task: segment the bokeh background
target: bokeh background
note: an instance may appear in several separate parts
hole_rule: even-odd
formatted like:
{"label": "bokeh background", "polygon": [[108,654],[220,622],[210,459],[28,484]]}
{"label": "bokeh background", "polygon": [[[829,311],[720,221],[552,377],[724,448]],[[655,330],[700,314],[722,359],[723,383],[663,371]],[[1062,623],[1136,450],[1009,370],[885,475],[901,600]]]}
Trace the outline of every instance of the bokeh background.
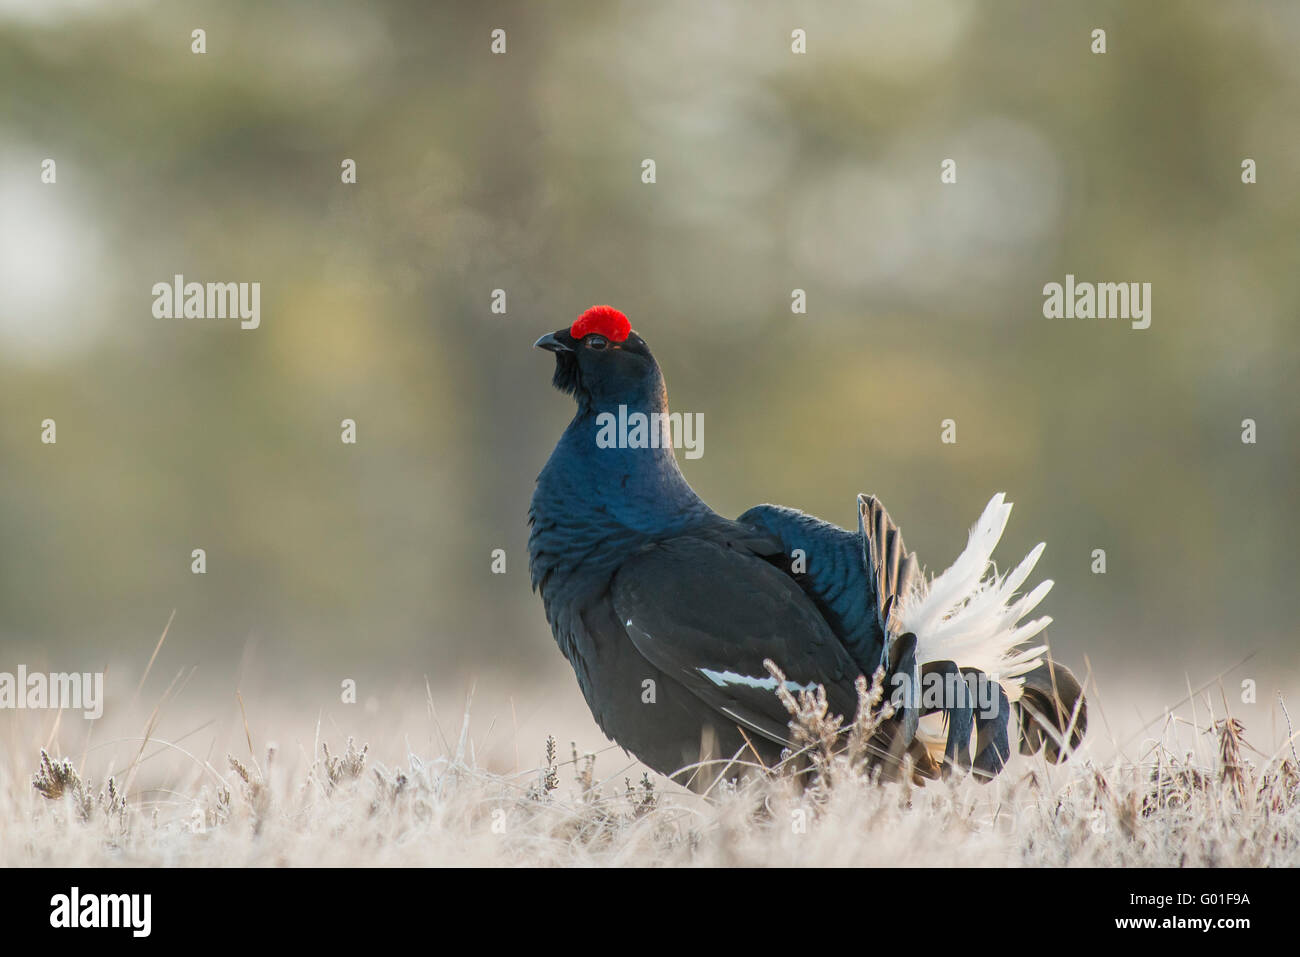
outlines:
{"label": "bokeh background", "polygon": [[[1044,539],[1051,644],[1066,663],[1125,694],[1124,715],[1149,718],[1173,697],[1256,654],[1224,680],[1230,701],[1242,676],[1257,679],[1261,702],[1296,683],[1297,447],[1300,5],[1178,2],[513,3],[0,0],[0,669],[108,670],[110,704],[130,698],[169,615],[176,616],[143,697],[159,696],[175,674],[228,710],[235,690],[293,714],[341,716],[340,680],[359,680],[359,707],[381,721],[397,696],[486,694],[507,722],[567,713],[599,744],[528,584],[525,517],[534,479],[572,411],[531,342],[597,302],[623,308],[662,361],[675,409],[705,414],[705,455],[682,466],[700,494],[724,515],[770,500],[851,525],[858,491],[880,494],[927,566],[945,568],[990,494],[1001,489],[1017,505],[999,557],[1007,564]],[[151,286],[178,273],[197,281],[260,281],[262,326],[154,319]],[[1153,325],[1042,318],[1042,286],[1069,273],[1082,280],[1151,282]],[[939,443],[941,419],[957,419],[957,445]],[[58,445],[40,444],[42,419],[57,420]],[[807,290],[808,315],[791,315],[793,288]],[[358,422],[358,444],[340,443],[341,419]],[[189,572],[194,547],[207,549],[207,575]],[[957,160],[958,183],[940,184],[942,159]],[[507,30],[507,54],[490,54],[492,29]],[[1108,574],[1091,574],[1092,549],[1107,550]],[[807,30],[807,55],[791,54],[792,29]],[[57,160],[57,185],[39,182],[44,158]],[[1241,443],[1245,417],[1258,420],[1258,444]],[[1258,162],[1258,184],[1240,182],[1245,157]],[[190,53],[192,29],[206,30],[207,54]],[[357,184],[339,182],[344,158],[357,161]],[[492,549],[506,550],[507,574],[491,574]],[[641,183],[642,159],[657,161],[657,184]],[[1107,54],[1089,52],[1096,27],[1107,30]],[[507,315],[489,310],[495,288],[507,290]]]}

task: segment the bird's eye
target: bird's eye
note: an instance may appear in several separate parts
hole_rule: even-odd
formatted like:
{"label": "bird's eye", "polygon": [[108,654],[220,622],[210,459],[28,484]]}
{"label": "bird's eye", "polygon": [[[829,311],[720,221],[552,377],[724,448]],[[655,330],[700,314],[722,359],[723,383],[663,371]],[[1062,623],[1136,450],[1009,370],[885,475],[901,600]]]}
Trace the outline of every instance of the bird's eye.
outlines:
{"label": "bird's eye", "polygon": [[591,349],[600,350],[606,349],[608,345],[608,341],[605,337],[595,334],[591,334],[586,337],[584,341],[586,346]]}

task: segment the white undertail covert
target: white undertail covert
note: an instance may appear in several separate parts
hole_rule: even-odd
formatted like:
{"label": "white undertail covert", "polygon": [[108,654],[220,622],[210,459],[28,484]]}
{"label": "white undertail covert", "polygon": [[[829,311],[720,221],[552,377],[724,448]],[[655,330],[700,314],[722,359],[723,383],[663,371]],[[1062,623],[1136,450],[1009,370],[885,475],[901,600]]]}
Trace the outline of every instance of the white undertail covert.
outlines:
{"label": "white undertail covert", "polygon": [[929,581],[922,575],[901,605],[900,630],[917,635],[917,663],[949,660],[964,668],[977,668],[1001,684],[1011,702],[1020,698],[1023,682],[1020,677],[1041,664],[1047,646],[1022,647],[1053,621],[1047,615],[1021,623],[1052,589],[1053,582],[1046,579],[1020,598],[1015,596],[1034,568],[1046,545],[1039,543],[1011,572],[999,576],[991,556],[1005,529],[1012,509],[1002,493],[995,494],[970,532],[967,546],[947,570]]}

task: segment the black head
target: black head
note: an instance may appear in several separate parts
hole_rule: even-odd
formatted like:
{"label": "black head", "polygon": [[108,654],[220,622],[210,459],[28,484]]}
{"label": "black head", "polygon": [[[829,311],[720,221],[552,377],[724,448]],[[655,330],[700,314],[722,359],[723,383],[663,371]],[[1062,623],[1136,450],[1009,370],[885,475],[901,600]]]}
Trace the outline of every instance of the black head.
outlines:
{"label": "black head", "polygon": [[662,376],[646,342],[632,330],[625,315],[607,306],[596,306],[586,311],[567,329],[546,335],[537,340],[535,347],[554,352],[557,360],[552,384],[561,391],[575,396],[581,406],[612,407],[622,403],[634,408],[649,405],[657,407],[664,402]]}

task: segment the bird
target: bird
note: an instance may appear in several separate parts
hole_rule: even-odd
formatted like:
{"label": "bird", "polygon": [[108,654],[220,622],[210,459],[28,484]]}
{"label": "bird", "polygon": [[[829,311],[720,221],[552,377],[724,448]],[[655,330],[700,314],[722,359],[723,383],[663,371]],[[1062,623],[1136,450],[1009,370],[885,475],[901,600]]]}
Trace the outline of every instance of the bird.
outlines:
{"label": "bird", "polygon": [[859,704],[859,679],[889,678],[893,711],[875,740],[876,766],[893,778],[909,769],[920,780],[966,773],[984,782],[997,776],[1010,758],[1010,718],[1015,712],[1020,752],[1059,762],[1079,748],[1086,728],[1086,702],[1078,679],[1036,642],[1051,617],[1027,619],[1053,586],[1047,580],[1020,594],[1044,549],[1041,543],[1011,571],[999,575],[991,557],[1011,514],[1003,493],[994,495],[968,534],[966,547],[946,571],[931,577],[903,544],[901,531],[875,495],[857,495],[857,528],[847,529],[792,508],[762,503],[731,520],[714,511],[690,486],[678,464],[671,441],[609,441],[608,424],[641,415],[658,427],[670,422],[665,378],[648,344],[619,309],[599,304],[583,311],[569,327],[539,337],[534,347],[554,353],[553,387],[576,400],[576,411],[538,476],[528,512],[530,577],[557,645],[574,670],[581,693],[602,733],[646,766],[700,791],[734,768],[780,765],[795,747],[789,712],[777,692],[822,692],[830,712],[851,721]]}

